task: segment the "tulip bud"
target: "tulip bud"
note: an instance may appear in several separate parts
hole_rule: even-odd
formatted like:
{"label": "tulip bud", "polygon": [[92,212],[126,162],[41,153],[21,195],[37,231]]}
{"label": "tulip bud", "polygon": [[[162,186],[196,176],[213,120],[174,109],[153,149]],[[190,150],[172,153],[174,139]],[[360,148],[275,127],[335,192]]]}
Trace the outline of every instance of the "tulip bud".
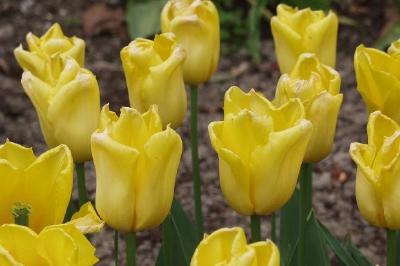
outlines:
{"label": "tulip bud", "polygon": [[212,1],[208,0],[169,0],[163,8],[161,16],[161,26],[162,32],[173,32],[176,36],[178,41],[185,49],[187,56],[184,65],[183,70],[185,82],[192,84],[198,84],[209,80],[212,75],[216,70],[219,61],[220,43],[219,14]]}
{"label": "tulip bud", "polygon": [[335,67],[336,57],[336,49],[338,25],[338,18],[331,10],[326,16],[322,10],[313,11],[309,8],[303,9],[293,8],[284,4],[279,4],[277,8],[277,15],[271,19],[271,28],[274,40],[276,53],[277,58],[281,73],[290,73],[296,62],[298,57],[303,53],[314,53],[322,63],[331,67]]}
{"label": "tulip bud", "polygon": [[95,249],[82,233],[77,230],[73,225],[57,225],[46,227],[39,233],[34,232],[30,228],[18,225],[10,224],[0,225],[0,265],[20,266],[21,265],[75,265],[83,265],[87,266],[94,265],[98,260],[95,255]]}
{"label": "tulip bud", "polygon": [[232,208],[243,215],[264,214],[269,214],[281,208],[290,198],[295,188],[302,161],[312,132],[312,123],[306,120],[303,106],[298,99],[290,101],[278,108],[261,95],[252,90],[248,93],[244,93],[237,87],[232,87],[225,93],[224,108],[224,121],[210,123],[208,129],[212,145],[219,157],[219,166],[220,182],[223,194]]}
{"label": "tulip bud", "polygon": [[121,50],[121,58],[125,74],[129,95],[130,105],[139,111],[144,112],[149,109],[152,104],[156,104],[158,108],[164,127],[169,124],[174,128],[178,127],[182,122],[185,116],[187,108],[187,99],[183,77],[182,70],[183,63],[185,59],[185,53],[182,47],[176,43],[174,33],[164,33],[155,37],[154,41],[140,38],[133,41]]}
{"label": "tulip bud", "polygon": [[49,147],[53,147],[62,144],[66,144],[71,150],[75,162],[79,162],[91,160],[90,137],[97,127],[99,118],[100,108],[100,97],[98,84],[96,78],[89,70],[81,68],[77,62],[70,57],[65,60],[55,57],[53,62],[49,62],[51,72],[47,72],[50,77],[51,82],[46,82],[37,77],[31,72],[27,71],[23,73],[21,82],[24,89],[31,100],[37,112],[41,128],[46,142]]}
{"label": "tulip bud", "polygon": [[180,136],[170,126],[163,130],[160,118],[156,110],[156,106],[152,106],[144,115],[131,108],[123,107],[119,118],[105,105],[102,110],[100,127],[92,136],[92,150],[97,179],[96,186],[96,208],[103,220],[113,228],[123,231],[139,231],[155,227],[162,223],[168,214],[172,202],[177,171],[182,151],[182,142]]}
{"label": "tulip bud", "polygon": [[17,60],[17,61],[24,71],[29,71],[43,80],[45,80],[46,61],[57,55],[64,59],[67,57],[71,57],[75,59],[81,67],[84,65],[85,48],[85,43],[82,39],[75,37],[66,37],[63,32],[59,24],[55,23],[43,36],[39,37],[31,33],[27,35],[26,39],[29,51],[24,50],[21,45],[13,51]]}
{"label": "tulip bud", "polygon": [[352,143],[350,147],[350,155],[357,166],[356,189],[356,197],[358,208],[365,219],[370,223],[376,226],[392,229],[400,229],[400,213],[398,209],[400,201],[400,127],[394,120],[384,115],[379,110],[370,114],[367,127],[368,140],[368,144]]}
{"label": "tulip bud", "polygon": [[374,111],[378,110],[395,120],[398,123],[400,123],[400,114],[398,106],[400,101],[400,62],[397,48],[398,42],[394,42],[389,49],[389,53],[386,53],[377,49],[364,47],[363,44],[357,47],[354,57],[354,62],[357,84],[357,88],[367,106],[370,113]]}
{"label": "tulip bud", "polygon": [[276,91],[275,105],[280,106],[292,99],[299,98],[302,102],[305,109],[306,117],[313,125],[313,132],[304,159],[305,162],[315,163],[325,158],[331,151],[335,135],[337,119],[341,104],[343,99],[343,95],[339,93],[341,80],[339,73],[332,68],[320,63],[316,55],[312,54],[302,54],[290,74],[283,74],[279,79]]}
{"label": "tulip bud", "polygon": [[243,229],[238,227],[232,228],[223,228],[216,231],[209,235],[205,235],[204,239],[200,243],[196,249],[192,258],[190,266],[228,265],[253,266],[262,266],[266,265],[271,266],[280,266],[280,257],[279,250],[273,242],[269,240],[248,244]]}
{"label": "tulip bud", "polygon": [[17,144],[7,140],[4,144],[0,146],[0,173],[2,177],[2,183],[0,187],[0,224],[14,223],[14,217],[12,213],[13,206],[20,203],[31,207],[29,218],[29,227],[39,233],[45,226],[62,223],[71,196],[73,181],[73,161],[70,151],[67,146],[61,145],[55,148],[49,150],[38,157],[35,156],[31,148],[26,148]]}

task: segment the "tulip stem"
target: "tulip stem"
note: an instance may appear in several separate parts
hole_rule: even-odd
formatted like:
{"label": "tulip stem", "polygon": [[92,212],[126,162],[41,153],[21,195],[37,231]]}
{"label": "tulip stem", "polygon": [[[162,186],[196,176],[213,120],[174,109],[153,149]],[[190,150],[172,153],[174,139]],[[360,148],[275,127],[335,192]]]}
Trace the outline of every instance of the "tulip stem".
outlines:
{"label": "tulip stem", "polygon": [[192,161],[193,187],[194,191],[195,213],[197,237],[198,241],[202,239],[204,231],[203,224],[203,218],[201,196],[201,189],[200,170],[199,165],[198,142],[198,89],[196,85],[191,85],[191,141]]}
{"label": "tulip stem", "polygon": [[85,179],[85,175],[84,162],[80,162],[82,163],[77,163],[75,164],[77,177],[78,190],[78,194],[79,198],[78,199],[79,203],[79,207],[86,203],[88,201],[87,199],[87,195]]}
{"label": "tulip stem", "polygon": [[397,246],[397,231],[395,230],[388,229],[386,230],[387,234],[387,266],[396,266],[396,256],[397,256],[396,252]]}
{"label": "tulip stem", "polygon": [[257,242],[261,240],[261,220],[259,215],[252,215],[250,219],[251,219],[251,238],[252,242]]}
{"label": "tulip stem", "polygon": [[126,234],[126,252],[127,266],[136,266],[136,236],[134,232],[130,232]]}
{"label": "tulip stem", "polygon": [[312,208],[312,164],[308,163],[303,163],[301,167],[299,182],[300,182],[300,212],[299,235],[299,246],[298,261],[298,265],[306,265],[305,260],[305,231],[307,222],[307,218]]}
{"label": "tulip stem", "polygon": [[114,240],[114,252],[115,266],[118,266],[118,262],[119,246],[119,233],[116,229],[115,231]]}
{"label": "tulip stem", "polygon": [[271,220],[271,239],[275,244],[276,240],[276,213],[272,213]]}

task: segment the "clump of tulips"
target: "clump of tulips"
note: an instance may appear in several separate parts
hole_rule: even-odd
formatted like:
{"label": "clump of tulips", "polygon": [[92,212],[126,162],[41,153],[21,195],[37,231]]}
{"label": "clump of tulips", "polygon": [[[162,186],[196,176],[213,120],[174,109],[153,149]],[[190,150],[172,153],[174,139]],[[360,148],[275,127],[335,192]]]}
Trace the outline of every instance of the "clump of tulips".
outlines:
{"label": "clump of tulips", "polygon": [[[325,248],[329,245],[343,265],[369,265],[367,260],[351,243],[346,245],[337,240],[318,220],[312,205],[312,165],[328,157],[333,145],[338,115],[343,98],[340,92],[341,78],[335,68],[338,19],[335,13],[294,8],[282,4],[277,7],[277,15],[270,20],[281,76],[277,84],[275,98],[270,101],[254,88],[247,92],[236,86],[230,87],[225,93],[223,119],[209,123],[208,131],[211,144],[218,156],[220,185],[228,204],[239,213],[250,217],[251,240],[247,239],[242,227],[222,228],[208,235],[203,227],[198,147],[198,99],[199,85],[209,80],[218,67],[220,36],[218,11],[211,0],[168,0],[161,14],[161,33],[152,40],[137,38],[122,49],[120,54],[129,94],[130,107],[122,107],[118,115],[106,105],[101,108],[99,88],[95,75],[84,67],[85,43],[81,38],[65,36],[59,24],[54,24],[41,38],[29,33],[26,39],[29,48],[24,49],[22,45],[15,49],[15,56],[23,71],[21,84],[36,110],[44,139],[50,149],[37,157],[32,150],[7,140],[0,148],[0,169],[3,181],[0,187],[0,265],[60,265],[81,266],[94,265],[97,261],[94,248],[84,234],[99,232],[105,223],[115,230],[115,264],[119,264],[118,251],[119,231],[126,235],[126,265],[136,265],[136,232],[161,226],[163,240],[157,265],[172,266],[188,265],[197,266],[235,265],[240,266],[276,266],[280,265],[319,266],[331,264]],[[387,53],[361,45],[357,48],[354,59],[358,88],[370,111],[367,144],[353,143],[349,152],[357,165],[356,198],[361,213],[372,225],[388,229],[388,266],[396,265],[396,230],[400,228],[400,212],[396,205],[400,200],[400,133],[398,105],[400,98],[400,40],[392,44]],[[187,109],[185,84],[190,85],[191,142],[195,216],[194,228],[178,201],[174,199],[174,188],[183,147],[181,138],[175,129],[182,125]],[[95,209],[87,198],[84,164],[91,159],[94,163],[96,175]],[[76,172],[80,209],[74,214],[74,203],[72,199],[74,163]],[[267,240],[260,229],[265,215],[271,216],[271,240]],[[280,216],[280,231],[276,225],[276,215]]]}

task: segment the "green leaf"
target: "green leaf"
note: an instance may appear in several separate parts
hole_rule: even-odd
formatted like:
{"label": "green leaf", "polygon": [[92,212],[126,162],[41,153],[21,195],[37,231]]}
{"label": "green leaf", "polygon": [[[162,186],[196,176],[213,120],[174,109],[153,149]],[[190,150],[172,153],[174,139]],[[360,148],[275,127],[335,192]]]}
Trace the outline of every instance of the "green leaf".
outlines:
{"label": "green leaf", "polygon": [[156,266],[186,266],[190,264],[191,258],[196,247],[196,237],[195,230],[183,208],[175,198],[173,201],[171,210],[169,215],[162,225],[163,235],[162,245],[157,259]]}
{"label": "green leaf", "polygon": [[400,20],[397,20],[389,27],[377,41],[374,46],[379,49],[384,50],[385,50],[390,46],[391,42],[395,41],[395,40],[399,39],[400,35]]}
{"label": "green leaf", "polygon": [[160,32],[160,14],[162,10],[164,4],[167,0],[154,0],[142,2],[138,2],[134,0],[129,0],[127,4],[127,8],[126,12],[125,17],[127,24],[130,37],[132,39],[139,37],[147,37],[156,33]]}
{"label": "green leaf", "polygon": [[327,242],[330,246],[336,255],[342,263],[347,266],[358,266],[358,265],[354,259],[352,258],[351,254],[331,233],[322,223],[318,222],[319,224],[319,229],[322,235]]}
{"label": "green leaf", "polygon": [[280,212],[280,251],[283,265],[288,266],[292,266],[297,264],[297,261],[296,243],[298,243],[299,216],[300,195],[298,188],[297,190],[296,188],[290,200],[283,207]]}
{"label": "green leaf", "polygon": [[354,244],[352,243],[350,238],[347,239],[345,246],[348,251],[359,266],[371,266],[374,265],[370,262],[368,260]]}
{"label": "green leaf", "polygon": [[250,8],[248,16],[248,23],[249,33],[247,43],[249,51],[253,59],[257,62],[260,60],[261,44],[260,35],[260,31],[261,17],[262,11],[267,4],[269,0],[256,0],[255,4]]}
{"label": "green leaf", "polygon": [[292,6],[296,6],[300,8],[305,8],[309,7],[314,10],[321,10],[328,11],[330,7],[330,1],[328,0],[284,0],[279,2],[284,3],[285,3]]}

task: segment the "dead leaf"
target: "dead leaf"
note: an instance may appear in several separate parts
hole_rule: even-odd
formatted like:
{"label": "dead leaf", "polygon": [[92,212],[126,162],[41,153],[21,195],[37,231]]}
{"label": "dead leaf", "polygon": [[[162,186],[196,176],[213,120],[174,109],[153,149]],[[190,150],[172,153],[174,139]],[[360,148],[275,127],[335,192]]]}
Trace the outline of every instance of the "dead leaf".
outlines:
{"label": "dead leaf", "polygon": [[86,35],[91,36],[106,32],[119,33],[122,31],[123,25],[123,11],[121,7],[115,8],[111,8],[103,3],[97,3],[92,5],[83,13],[81,18],[83,30]]}

